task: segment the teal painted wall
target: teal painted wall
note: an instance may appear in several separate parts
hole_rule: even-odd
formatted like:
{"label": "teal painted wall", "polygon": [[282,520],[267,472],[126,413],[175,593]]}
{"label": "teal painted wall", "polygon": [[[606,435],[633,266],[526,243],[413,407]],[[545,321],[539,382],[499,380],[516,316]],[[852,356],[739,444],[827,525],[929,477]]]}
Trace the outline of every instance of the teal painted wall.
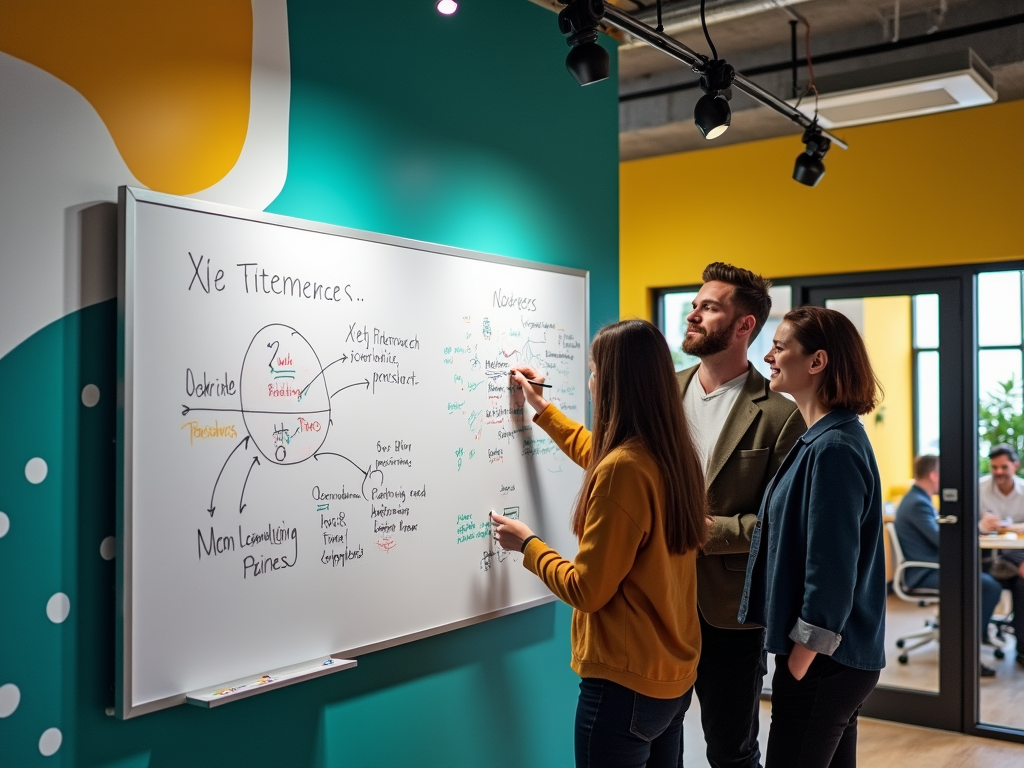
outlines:
{"label": "teal painted wall", "polygon": [[[109,301],[68,315],[36,333],[0,360],[0,380],[16,386],[19,396],[5,397],[0,412],[13,436],[0,449],[0,685],[17,684],[21,702],[10,717],[0,717],[0,766],[297,766],[571,766],[576,677],[569,669],[568,609],[552,605],[363,657],[359,668],[208,711],[183,706],[122,723],[103,714],[114,701],[114,563],[99,556],[99,543],[114,532],[115,381],[115,306]],[[618,318],[618,119],[615,80],[580,89],[564,69],[565,46],[553,15],[524,0],[463,0],[455,18],[441,18],[429,0],[355,4],[305,1],[288,4],[292,86],[288,179],[268,211],[591,271],[591,329]],[[43,606],[57,592],[67,593],[72,610],[63,623],[49,621]],[[39,753],[40,734],[59,726],[63,744],[51,758]],[[29,483],[25,465],[36,456],[48,465],[45,481]],[[99,387],[100,401],[87,408],[80,395],[87,383]]]}
{"label": "teal painted wall", "polygon": [[289,21],[292,58],[292,98],[288,179],[269,211],[504,255],[591,269],[592,328],[617,320],[618,244],[618,123],[616,77],[581,89],[565,69],[566,46],[554,15],[524,0],[464,0],[457,15],[445,19],[433,9],[433,0],[403,0],[385,4],[289,3]]}

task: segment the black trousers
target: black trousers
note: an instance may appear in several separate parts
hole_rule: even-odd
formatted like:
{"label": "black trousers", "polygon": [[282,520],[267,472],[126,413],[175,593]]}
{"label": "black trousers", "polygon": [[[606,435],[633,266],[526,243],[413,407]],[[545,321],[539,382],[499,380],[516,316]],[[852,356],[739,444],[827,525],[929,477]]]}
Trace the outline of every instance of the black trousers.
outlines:
{"label": "black trousers", "polygon": [[[701,615],[702,648],[694,690],[700,703],[702,727],[707,745],[707,759],[711,768],[760,768],[760,752],[757,739],[760,694],[766,669],[766,658],[764,648],[764,631],[760,629],[723,629],[712,626]],[[679,760],[682,767],[682,747]]]}
{"label": "black trousers", "polygon": [[877,683],[880,672],[850,668],[818,653],[805,676],[798,682],[789,671],[788,656],[777,656],[772,688],[772,720],[767,749],[765,768],[853,768],[856,764],[857,725],[860,708]]}

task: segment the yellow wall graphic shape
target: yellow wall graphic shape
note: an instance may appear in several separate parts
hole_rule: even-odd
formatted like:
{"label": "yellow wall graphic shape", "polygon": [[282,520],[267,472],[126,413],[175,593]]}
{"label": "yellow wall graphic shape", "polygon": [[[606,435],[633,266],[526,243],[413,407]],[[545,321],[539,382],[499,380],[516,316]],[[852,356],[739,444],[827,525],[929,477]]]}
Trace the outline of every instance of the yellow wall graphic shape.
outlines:
{"label": "yellow wall graphic shape", "polygon": [[190,194],[212,185],[231,171],[242,149],[248,127],[252,47],[252,12],[249,0],[219,0],[215,2],[152,0],[144,3],[110,0],[6,0],[0,12],[0,50],[35,65],[76,89],[96,110],[133,175],[150,188],[175,194]]}

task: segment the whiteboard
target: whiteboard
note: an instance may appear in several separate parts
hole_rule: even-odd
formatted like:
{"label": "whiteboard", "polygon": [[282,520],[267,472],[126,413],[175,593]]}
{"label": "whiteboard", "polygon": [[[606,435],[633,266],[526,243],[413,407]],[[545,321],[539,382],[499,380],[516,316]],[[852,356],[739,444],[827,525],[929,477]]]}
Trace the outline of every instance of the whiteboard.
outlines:
{"label": "whiteboard", "polygon": [[545,371],[551,399],[579,421],[585,420],[588,334],[588,273],[488,255],[128,188],[121,189],[119,483],[119,716],[130,717],[181,703],[186,693],[335,653],[350,657],[553,600],[547,588],[489,536],[488,511],[516,515],[568,557],[576,551],[567,520],[583,474],[531,420],[531,411],[508,385],[508,367],[525,363]]}

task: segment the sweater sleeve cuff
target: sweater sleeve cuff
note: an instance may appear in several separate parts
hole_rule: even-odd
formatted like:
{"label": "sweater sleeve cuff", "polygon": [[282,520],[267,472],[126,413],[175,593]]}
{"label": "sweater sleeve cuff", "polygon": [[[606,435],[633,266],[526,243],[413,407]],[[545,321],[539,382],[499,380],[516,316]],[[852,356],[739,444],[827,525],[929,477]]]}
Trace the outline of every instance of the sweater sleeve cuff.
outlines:
{"label": "sweater sleeve cuff", "polygon": [[527,541],[523,550],[524,557],[523,566],[535,574],[537,574],[537,562],[541,554],[549,549],[539,537],[533,536]]}
{"label": "sweater sleeve cuff", "polygon": [[838,649],[842,639],[840,635],[831,631],[805,622],[802,618],[798,618],[789,635],[789,639],[815,652],[830,656]]}

